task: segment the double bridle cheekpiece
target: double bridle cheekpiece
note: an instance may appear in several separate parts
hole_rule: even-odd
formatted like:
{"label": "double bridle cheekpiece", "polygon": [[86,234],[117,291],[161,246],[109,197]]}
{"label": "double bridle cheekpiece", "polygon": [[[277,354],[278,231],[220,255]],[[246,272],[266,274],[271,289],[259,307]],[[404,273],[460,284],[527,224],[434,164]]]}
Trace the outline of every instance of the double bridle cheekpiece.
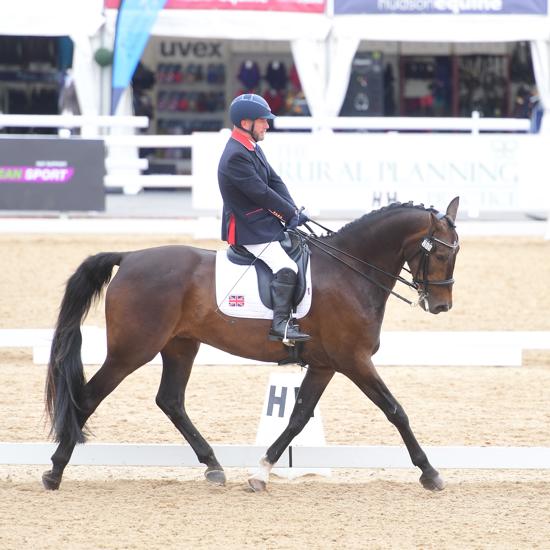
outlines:
{"label": "double bridle cheekpiece", "polygon": [[[430,286],[442,286],[454,284],[454,278],[439,280],[432,280],[428,279],[430,257],[435,248],[437,243],[454,250],[458,247],[458,242],[450,243],[435,236],[435,228],[431,228],[429,234],[422,238],[419,249],[409,258],[404,260],[409,264],[420,254],[423,254],[415,274],[406,268],[402,268],[413,277],[411,282],[401,276],[390,273],[372,264],[335,247],[318,238],[306,223],[309,234],[297,229],[297,232],[311,244],[368,280],[375,285],[414,307],[428,299]],[[401,283],[419,292],[418,300],[414,302],[404,297],[358,269],[330,251],[330,249],[354,261],[364,265]],[[437,220],[445,219],[452,230],[456,227],[453,220],[447,214],[437,213]],[[331,234],[331,230],[314,221],[309,221]]]}
{"label": "double bridle cheekpiece", "polygon": [[[415,274],[409,271],[413,278],[413,284],[420,295],[418,303],[427,299],[429,292],[429,286],[444,286],[454,284],[454,278],[439,280],[428,280],[429,266],[429,261],[437,243],[454,250],[458,247],[458,242],[449,243],[434,236],[435,229],[432,228],[429,234],[423,238],[420,244],[420,248],[410,259],[406,260],[408,264],[421,253],[422,256]],[[445,219],[452,230],[456,227],[453,221],[447,215],[439,213],[437,219]]]}

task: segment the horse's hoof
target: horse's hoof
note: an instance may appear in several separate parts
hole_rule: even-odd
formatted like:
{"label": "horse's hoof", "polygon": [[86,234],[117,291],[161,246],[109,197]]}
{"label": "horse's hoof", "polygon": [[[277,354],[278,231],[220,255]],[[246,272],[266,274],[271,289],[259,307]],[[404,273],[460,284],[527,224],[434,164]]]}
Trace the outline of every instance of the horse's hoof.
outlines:
{"label": "horse's hoof", "polygon": [[428,490],[435,491],[440,491],[444,489],[445,485],[444,481],[440,475],[436,473],[435,475],[430,476],[423,474],[420,477],[420,481],[423,487]]}
{"label": "horse's hoof", "polygon": [[51,470],[43,473],[42,477],[42,481],[45,489],[50,490],[58,490],[61,482],[61,477],[54,475]]}
{"label": "horse's hoof", "polygon": [[264,492],[266,489],[266,482],[262,480],[252,477],[247,480],[249,481],[248,482],[249,486],[253,492]]}
{"label": "horse's hoof", "polygon": [[205,471],[205,477],[208,482],[214,485],[224,486],[226,482],[226,477],[224,471],[219,469],[213,469]]}

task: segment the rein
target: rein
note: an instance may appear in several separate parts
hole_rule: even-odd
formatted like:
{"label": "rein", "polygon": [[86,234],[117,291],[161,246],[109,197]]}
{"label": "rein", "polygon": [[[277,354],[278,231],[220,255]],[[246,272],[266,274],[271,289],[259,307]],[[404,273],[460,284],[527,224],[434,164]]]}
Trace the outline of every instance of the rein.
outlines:
{"label": "rein", "polygon": [[309,235],[301,230],[297,230],[300,235],[310,243],[324,253],[336,260],[372,283],[376,286],[388,292],[394,296],[405,302],[413,307],[419,303],[422,297],[416,302],[411,301],[393,290],[387,287],[372,277],[348,263],[338,256],[327,249],[330,249],[368,267],[388,276],[418,291],[418,285],[414,282],[408,281],[399,275],[394,275],[366,261],[360,259],[321,240],[315,235]]}
{"label": "rein", "polygon": [[[298,230],[299,234],[319,250],[333,258],[372,283],[413,307],[417,306],[421,301],[427,299],[429,291],[429,285],[449,285],[454,283],[454,278],[438,281],[429,281],[428,274],[429,258],[436,242],[452,249],[457,248],[457,243],[448,243],[434,236],[434,229],[420,243],[420,248],[406,263],[410,262],[419,254],[423,254],[416,275],[403,265],[403,269],[412,275],[412,283],[401,276],[390,273],[366,261],[356,257],[321,240],[308,225],[304,224],[311,234]],[[391,278],[419,292],[419,299],[415,302],[411,301],[345,261],[340,257],[327,250],[332,250]],[[437,219],[445,219],[452,229],[456,226],[446,214],[438,214]],[[331,234],[334,232],[311,219],[309,221]],[[422,278],[417,277],[422,270]]]}

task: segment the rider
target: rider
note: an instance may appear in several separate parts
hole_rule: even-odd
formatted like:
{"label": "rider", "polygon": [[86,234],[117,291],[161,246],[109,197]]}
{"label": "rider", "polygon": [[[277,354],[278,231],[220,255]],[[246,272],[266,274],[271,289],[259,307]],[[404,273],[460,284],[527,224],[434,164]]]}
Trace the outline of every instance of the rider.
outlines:
{"label": "rider", "polygon": [[268,120],[275,118],[267,102],[261,96],[254,94],[243,94],[234,99],[230,107],[230,118],[234,126],[231,136],[220,159],[218,170],[218,181],[223,200],[222,239],[233,245],[241,245],[265,262],[275,274],[271,286],[271,293],[273,305],[273,322],[269,335],[270,339],[304,341],[311,339],[309,335],[300,332],[291,323],[292,302],[297,279],[298,266],[286,253],[279,242],[284,239],[283,221],[287,228],[293,229],[308,221],[307,216],[299,211],[286,186],[270,165],[257,142],[263,140],[269,127]]}

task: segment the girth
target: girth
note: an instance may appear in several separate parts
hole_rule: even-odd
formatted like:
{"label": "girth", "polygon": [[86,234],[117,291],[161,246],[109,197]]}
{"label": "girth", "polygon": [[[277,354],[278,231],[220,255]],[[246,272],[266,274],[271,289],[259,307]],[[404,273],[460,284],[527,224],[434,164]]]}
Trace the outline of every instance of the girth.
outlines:
{"label": "girth", "polygon": [[[269,309],[273,309],[271,296],[270,285],[274,275],[269,266],[263,261],[255,256],[243,246],[239,245],[231,245],[227,250],[227,257],[229,261],[238,265],[253,265],[256,270],[260,298],[263,304]],[[284,238],[280,243],[283,248],[292,260],[294,260],[298,267],[298,272],[297,283],[293,299],[293,304],[294,310],[304,297],[306,289],[306,274],[310,253],[309,247],[303,238],[295,232],[287,230],[284,234]]]}

